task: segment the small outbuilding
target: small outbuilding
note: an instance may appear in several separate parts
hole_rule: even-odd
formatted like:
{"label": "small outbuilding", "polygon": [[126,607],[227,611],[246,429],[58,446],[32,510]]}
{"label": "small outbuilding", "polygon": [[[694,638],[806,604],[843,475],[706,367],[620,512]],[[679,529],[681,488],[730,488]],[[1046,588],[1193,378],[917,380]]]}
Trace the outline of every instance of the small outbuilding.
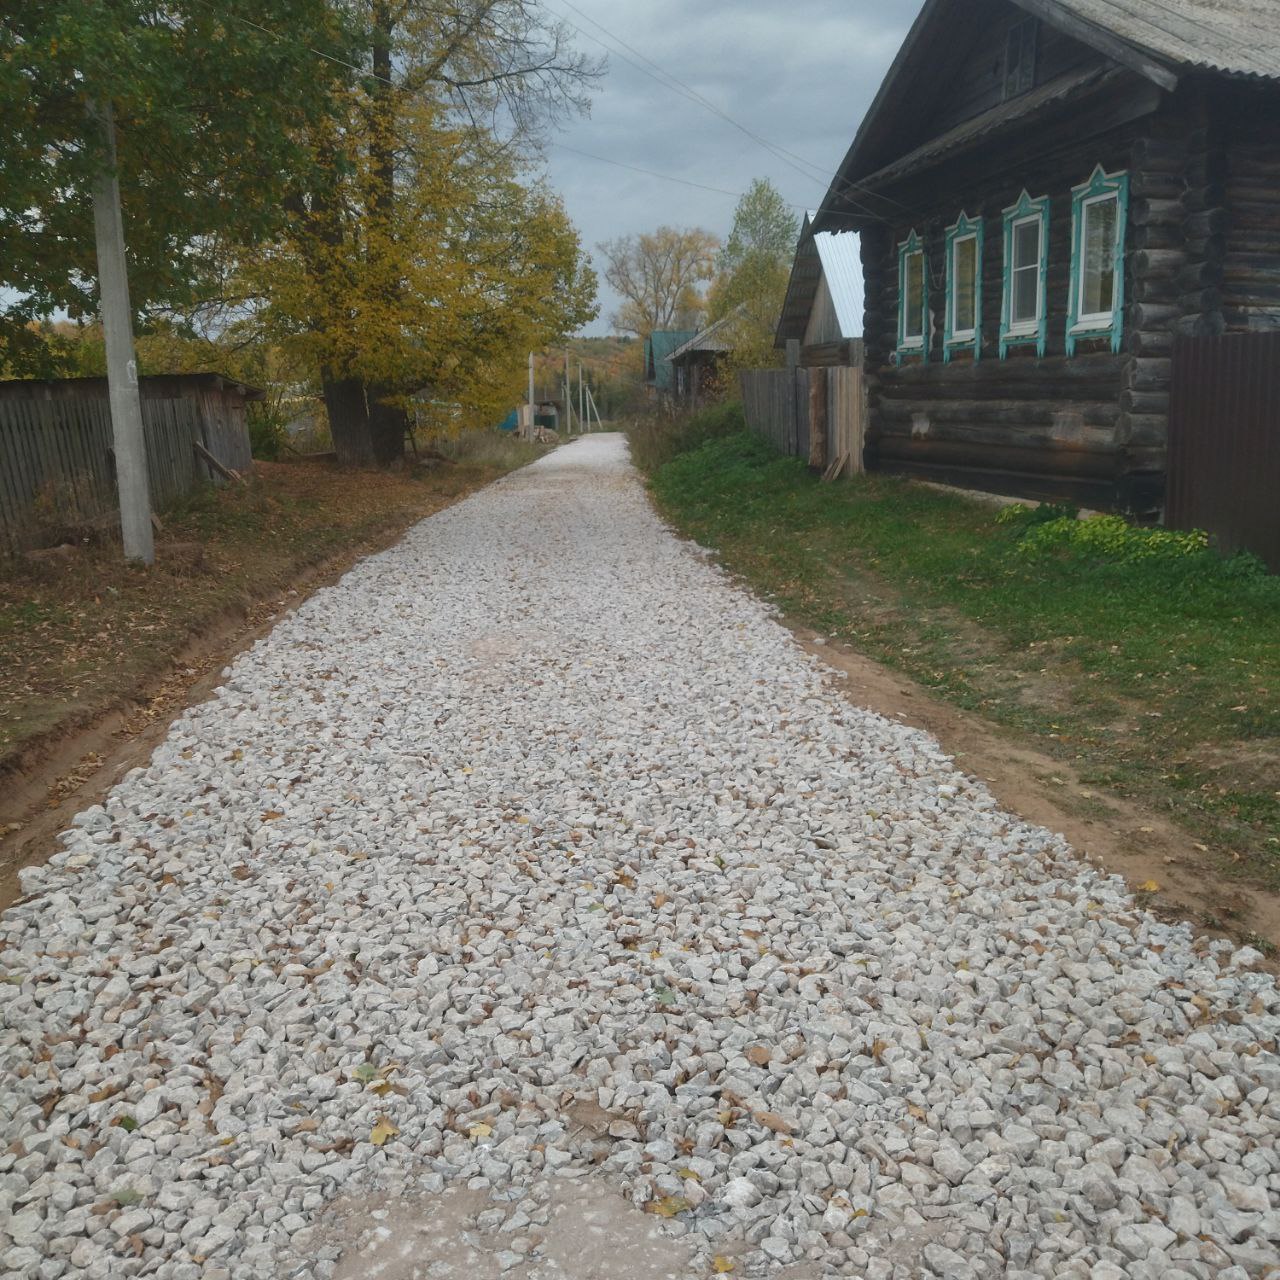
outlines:
{"label": "small outbuilding", "polygon": [[[58,531],[113,523],[117,510],[112,427],[107,382],[105,378],[0,381],[0,541],[17,550]],[[264,392],[214,373],[141,377],[139,381],[151,503],[160,510],[206,481],[220,482],[226,472],[242,472],[253,464],[246,412],[247,403],[264,399]]]}
{"label": "small outbuilding", "polygon": [[673,370],[673,396],[683,405],[695,409],[709,396],[713,396],[720,390],[723,367],[732,349],[733,325],[745,307],[739,306],[718,321],[697,333],[674,350],[668,358]]}

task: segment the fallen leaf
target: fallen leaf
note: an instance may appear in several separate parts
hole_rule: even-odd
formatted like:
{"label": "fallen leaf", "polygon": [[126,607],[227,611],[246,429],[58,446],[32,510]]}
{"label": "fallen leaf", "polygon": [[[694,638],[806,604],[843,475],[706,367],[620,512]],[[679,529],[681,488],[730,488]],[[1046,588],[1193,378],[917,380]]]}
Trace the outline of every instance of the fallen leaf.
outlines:
{"label": "fallen leaf", "polygon": [[776,1133],[790,1135],[794,1131],[792,1125],[780,1116],[770,1112],[755,1112],[754,1119],[762,1126]]}
{"label": "fallen leaf", "polygon": [[283,812],[274,809],[263,812],[262,821],[272,821],[280,819],[284,816]]}
{"label": "fallen leaf", "polygon": [[677,1169],[677,1175],[684,1179],[692,1180],[696,1182],[701,1180],[700,1175],[694,1170],[687,1168]]}
{"label": "fallen leaf", "polygon": [[399,1131],[391,1122],[384,1117],[380,1117],[372,1128],[370,1140],[372,1145],[380,1147],[390,1139],[398,1135]]}
{"label": "fallen leaf", "polygon": [[890,1047],[889,1043],[877,1038],[871,1047],[871,1055],[877,1062],[881,1061],[882,1055],[886,1049]]}
{"label": "fallen leaf", "polygon": [[371,1063],[366,1062],[361,1064],[354,1069],[351,1074],[357,1080],[366,1084],[375,1079],[378,1073],[376,1067]]}
{"label": "fallen leaf", "polygon": [[1155,879],[1149,879],[1138,886],[1138,891],[1146,893],[1154,893],[1159,891],[1160,885]]}
{"label": "fallen leaf", "polygon": [[649,1211],[663,1218],[672,1218],[690,1208],[689,1202],[682,1196],[666,1196],[652,1202],[648,1205]]}
{"label": "fallen leaf", "polygon": [[493,1131],[492,1126],[486,1123],[478,1123],[471,1126],[468,1131],[469,1137],[473,1139],[482,1139],[490,1137]]}
{"label": "fallen leaf", "polygon": [[727,1257],[721,1255],[715,1257],[712,1262],[712,1271],[716,1274],[728,1274],[734,1271],[735,1267],[734,1261]]}
{"label": "fallen leaf", "polygon": [[909,1104],[907,1109],[909,1114],[913,1117],[922,1121],[926,1119],[926,1112],[923,1108],[915,1104]]}

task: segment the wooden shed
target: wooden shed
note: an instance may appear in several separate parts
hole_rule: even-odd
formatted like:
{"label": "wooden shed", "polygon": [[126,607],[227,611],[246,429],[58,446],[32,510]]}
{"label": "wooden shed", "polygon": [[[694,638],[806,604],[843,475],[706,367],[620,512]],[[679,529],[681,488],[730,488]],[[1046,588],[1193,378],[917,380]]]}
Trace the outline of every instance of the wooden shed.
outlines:
{"label": "wooden shed", "polygon": [[744,303],[713,324],[698,332],[674,350],[667,358],[673,369],[672,390],[675,399],[685,406],[696,408],[709,397],[714,397],[720,389],[724,365],[733,347],[733,325],[745,308]]}
{"label": "wooden shed", "polygon": [[[46,531],[111,522],[117,509],[112,429],[106,378],[0,381],[0,541],[15,549],[38,542]],[[213,373],[144,377],[139,380],[152,507],[160,510],[204,482],[220,482],[220,473],[207,457],[228,469],[242,472],[253,465],[245,405],[263,398],[263,392]]]}
{"label": "wooden shed", "polygon": [[1262,0],[927,0],[831,185],[815,230],[859,230],[866,292],[864,323],[870,412],[868,464],[1001,492],[1154,513],[1164,500],[1173,347],[1178,335],[1213,335],[1280,328],[1280,4]]}
{"label": "wooden shed", "polygon": [[859,235],[813,231],[814,213],[807,213],[803,221],[777,331],[775,346],[785,350],[788,341],[799,342],[799,364],[803,367],[850,366],[861,362],[858,340],[862,336],[863,296]]}

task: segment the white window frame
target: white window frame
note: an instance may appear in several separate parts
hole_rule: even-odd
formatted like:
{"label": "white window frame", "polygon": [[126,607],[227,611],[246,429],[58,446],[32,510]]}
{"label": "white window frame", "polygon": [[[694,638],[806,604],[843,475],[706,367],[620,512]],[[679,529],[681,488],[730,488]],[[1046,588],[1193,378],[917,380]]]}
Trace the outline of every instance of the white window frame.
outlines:
{"label": "white window frame", "polygon": [[[1116,211],[1116,244],[1120,243],[1123,232],[1121,221],[1124,214],[1123,204],[1118,191],[1109,191],[1083,200],[1080,206],[1079,246],[1080,262],[1076,287],[1077,291],[1075,311],[1076,318],[1071,328],[1072,333],[1089,332],[1110,328],[1115,319],[1119,293],[1113,276],[1112,305],[1107,311],[1087,313],[1083,310],[1086,285],[1085,249],[1087,244],[1087,234],[1089,209],[1104,203],[1113,203]],[[1113,259],[1113,273],[1117,274]]]}
{"label": "white window frame", "polygon": [[[1013,219],[1009,224],[1009,234],[1011,238],[1009,279],[1007,285],[1009,292],[1009,321],[1006,334],[1013,337],[1028,337],[1037,335],[1045,317],[1044,262],[1046,248],[1043,217],[1040,212]],[[1034,315],[1030,319],[1015,320],[1013,314],[1017,294],[1016,283],[1019,271],[1034,270],[1036,281],[1036,306]],[[1034,225],[1037,237],[1037,254],[1033,265],[1019,267],[1016,260],[1018,229],[1027,225]]]}

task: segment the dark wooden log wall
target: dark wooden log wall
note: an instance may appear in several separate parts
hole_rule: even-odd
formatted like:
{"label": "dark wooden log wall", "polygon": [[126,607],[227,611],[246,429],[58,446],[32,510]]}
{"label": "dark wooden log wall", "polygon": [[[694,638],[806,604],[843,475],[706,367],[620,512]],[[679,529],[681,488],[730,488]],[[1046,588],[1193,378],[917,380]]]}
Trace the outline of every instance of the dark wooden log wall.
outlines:
{"label": "dark wooden log wall", "polygon": [[1225,132],[1223,187],[1226,228],[1220,240],[1223,254],[1221,327],[1226,331],[1269,331],[1280,327],[1280,95],[1257,88],[1242,86],[1224,94],[1217,111]]}
{"label": "dark wooden log wall", "polygon": [[[1280,327],[1280,100],[1274,90],[1191,77],[1173,94],[1160,94],[1135,79],[1102,101],[1080,106],[1022,139],[1004,134],[982,149],[933,168],[918,182],[900,182],[890,194],[913,211],[863,230],[867,383],[872,407],[868,451],[871,464],[1036,497],[1066,498],[1153,514],[1162,504],[1174,339]],[[1087,180],[1096,164],[1130,174],[1130,213],[1126,244],[1124,339],[1118,356],[1102,344],[1082,345],[1073,359],[1064,354],[1070,259],[1071,187]],[[998,360],[1003,264],[1002,212],[1026,186],[1031,196],[1051,195],[1048,291],[1050,318],[1045,359],[1024,348]],[[962,211],[984,217],[983,359],[976,368],[964,352],[942,363],[946,228]],[[897,333],[897,246],[913,227],[925,240],[930,269],[931,349],[929,364],[893,365]],[[1099,130],[1105,118],[1128,122]]]}
{"label": "dark wooden log wall", "polygon": [[[1114,505],[1129,464],[1127,451],[1150,427],[1139,410],[1167,411],[1167,404],[1140,398],[1168,369],[1145,366],[1142,361],[1168,359],[1168,350],[1134,361],[1128,350],[1113,355],[1108,343],[1079,346],[1075,358],[1066,357],[1066,313],[1069,290],[1072,187],[1088,180],[1099,162],[1109,171],[1128,169],[1143,127],[1134,121],[1081,141],[1070,117],[1059,122],[1056,142],[1043,127],[1017,145],[996,144],[930,171],[928,183],[902,184],[895,195],[918,212],[863,234],[868,378],[873,407],[870,452],[877,466],[1026,495]],[[1049,321],[1045,358],[1037,359],[1034,347],[1013,348],[1005,361],[998,359],[1003,280],[1003,209],[1015,203],[1024,185],[1032,197],[1051,196],[1047,290]],[[943,364],[943,312],[945,292],[945,229],[963,211],[984,218],[982,361],[961,351]],[[913,227],[926,241],[930,272],[931,350],[929,363],[892,364],[897,334],[897,247]],[[1133,306],[1137,332],[1166,321],[1164,295],[1152,291],[1150,269],[1174,270],[1174,263],[1150,258]],[[1140,215],[1154,227],[1166,210],[1155,204]],[[1142,188],[1144,201],[1155,201],[1155,187]],[[1134,351],[1144,348],[1145,338],[1134,338]],[[1158,241],[1154,230],[1143,245]]]}

